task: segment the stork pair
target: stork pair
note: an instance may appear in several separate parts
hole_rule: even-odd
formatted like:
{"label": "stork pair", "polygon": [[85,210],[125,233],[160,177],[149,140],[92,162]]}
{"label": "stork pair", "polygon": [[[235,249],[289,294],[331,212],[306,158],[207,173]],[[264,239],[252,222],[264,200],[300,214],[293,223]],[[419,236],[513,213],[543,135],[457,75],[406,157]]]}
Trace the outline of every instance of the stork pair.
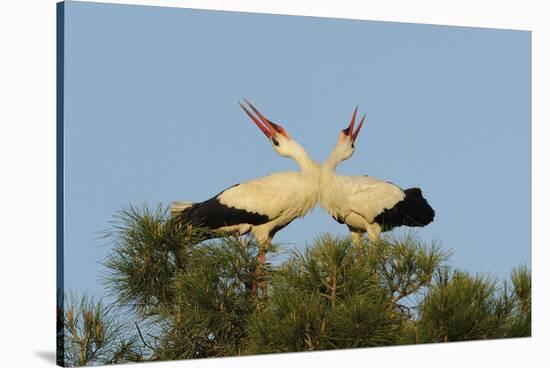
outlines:
{"label": "stork pair", "polygon": [[240,235],[251,233],[260,244],[268,245],[276,233],[295,219],[304,216],[313,209],[318,202],[338,222],[347,225],[356,244],[362,242],[365,231],[371,241],[377,240],[380,233],[399,226],[424,226],[432,222],[435,213],[423,196],[419,188],[402,189],[394,184],[368,176],[344,176],[335,174],[335,169],[339,163],[350,158],[356,149],[354,144],[365,119],[365,114],[355,129],[357,107],[354,112],[349,126],[340,133],[335,147],[325,162],[321,165],[311,159],[304,148],[281,126],[267,119],[249,102],[245,99],[246,103],[253,113],[240,103],[239,104],[261,131],[266,135],[274,150],[279,156],[293,158],[301,170],[296,172],[280,172],[232,186],[203,202],[196,203],[174,202],[171,207],[172,215],[185,223],[225,232],[234,232]]}

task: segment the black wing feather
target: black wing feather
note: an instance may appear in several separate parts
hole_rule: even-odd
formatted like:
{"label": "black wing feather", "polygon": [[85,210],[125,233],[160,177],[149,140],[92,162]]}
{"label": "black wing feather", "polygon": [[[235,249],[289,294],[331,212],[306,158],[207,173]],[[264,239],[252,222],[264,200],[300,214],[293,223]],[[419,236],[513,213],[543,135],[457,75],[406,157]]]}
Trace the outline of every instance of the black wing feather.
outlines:
{"label": "black wing feather", "polygon": [[[179,219],[186,223],[214,230],[218,229],[222,227],[242,224],[259,225],[266,223],[270,221],[269,216],[240,209],[222,204],[219,200],[219,196],[224,192],[222,192],[204,202],[196,203],[182,211]],[[237,184],[227,189],[234,188]]]}
{"label": "black wing feather", "polygon": [[427,225],[432,222],[435,216],[435,212],[423,196],[420,188],[410,188],[405,190],[404,191],[405,195],[404,199],[391,208],[385,210],[380,214],[375,217],[374,221],[382,226],[383,231],[391,230],[392,228],[400,226],[422,227]]}

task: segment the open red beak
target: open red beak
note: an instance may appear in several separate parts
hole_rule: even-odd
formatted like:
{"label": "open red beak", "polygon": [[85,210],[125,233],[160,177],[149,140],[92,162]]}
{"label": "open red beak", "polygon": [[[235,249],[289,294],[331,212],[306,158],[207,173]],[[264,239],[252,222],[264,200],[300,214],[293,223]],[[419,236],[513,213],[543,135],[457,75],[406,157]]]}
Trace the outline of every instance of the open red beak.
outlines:
{"label": "open red beak", "polygon": [[351,136],[352,141],[355,141],[364,122],[366,115],[367,114],[364,114],[356,130],[354,132],[354,126],[358,107],[356,107],[353,114],[350,124],[347,128],[343,130],[343,133],[348,136]]}
{"label": "open red beak", "polygon": [[248,100],[244,99],[248,106],[253,110],[257,117],[252,114],[240,101],[239,104],[242,108],[253,121],[268,138],[272,137],[278,132],[284,135],[284,130],[278,125],[270,121],[263,116]]}

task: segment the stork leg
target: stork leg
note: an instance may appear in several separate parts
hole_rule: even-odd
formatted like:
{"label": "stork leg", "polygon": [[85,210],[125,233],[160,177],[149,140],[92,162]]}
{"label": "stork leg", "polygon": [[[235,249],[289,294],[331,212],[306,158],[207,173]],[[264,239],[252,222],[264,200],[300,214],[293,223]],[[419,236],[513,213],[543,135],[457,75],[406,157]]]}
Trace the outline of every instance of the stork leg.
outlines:
{"label": "stork leg", "polygon": [[257,278],[262,280],[258,282],[258,287],[261,291],[264,299],[267,299],[267,287],[268,283],[266,279],[266,271],[265,267],[266,261],[266,255],[267,249],[271,249],[271,237],[269,239],[261,243],[260,248],[258,254],[258,262],[259,266],[256,271]]}
{"label": "stork leg", "polygon": [[265,273],[266,255],[267,251],[271,248],[271,242],[272,238],[267,231],[261,231],[266,229],[261,228],[257,228],[253,229],[252,233],[256,240],[256,242],[259,248],[257,258],[258,264],[255,272],[256,278],[258,281],[253,283],[251,293],[254,298],[257,298],[259,291],[261,291],[265,299],[267,295],[267,281],[265,280],[266,272]]}
{"label": "stork leg", "polygon": [[368,236],[369,239],[371,243],[375,242],[379,237],[382,229],[380,225],[376,223],[367,223],[366,228]]}
{"label": "stork leg", "polygon": [[350,230],[351,238],[353,244],[357,246],[361,245],[363,241],[363,232],[358,231],[354,230]]}

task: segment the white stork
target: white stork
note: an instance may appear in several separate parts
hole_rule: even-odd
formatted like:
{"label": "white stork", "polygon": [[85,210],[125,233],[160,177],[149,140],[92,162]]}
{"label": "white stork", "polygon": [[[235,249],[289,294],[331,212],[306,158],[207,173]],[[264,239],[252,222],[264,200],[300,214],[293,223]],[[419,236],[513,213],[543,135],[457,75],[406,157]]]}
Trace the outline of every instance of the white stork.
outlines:
{"label": "white stork", "polygon": [[[256,117],[240,103],[240,105],[258,127],[268,138],[273,148],[280,156],[293,158],[299,166],[300,172],[281,172],[235,185],[205,201],[197,203],[174,202],[171,207],[172,216],[181,220],[185,223],[225,232],[234,232],[240,235],[251,233],[263,248],[269,244],[276,233],[295,219],[306,215],[316,205],[319,195],[318,187],[319,181],[319,164],[311,160],[304,148],[293,139],[283,127],[268,120],[251,104],[245,100],[252,110],[256,113]],[[265,263],[265,249],[258,256],[260,263]]]}
{"label": "white stork", "polygon": [[336,146],[321,167],[320,180],[320,204],[338,222],[347,225],[351,233],[353,242],[357,244],[362,240],[365,231],[371,241],[378,239],[380,233],[401,226],[422,227],[432,222],[436,213],[423,196],[419,188],[402,189],[395,184],[369,176],[345,176],[335,174],[335,168],[339,163],[351,157],[354,151],[354,143],[366,116],[363,116],[357,129],[353,130],[357,111],[356,107],[349,126],[340,133]]}

